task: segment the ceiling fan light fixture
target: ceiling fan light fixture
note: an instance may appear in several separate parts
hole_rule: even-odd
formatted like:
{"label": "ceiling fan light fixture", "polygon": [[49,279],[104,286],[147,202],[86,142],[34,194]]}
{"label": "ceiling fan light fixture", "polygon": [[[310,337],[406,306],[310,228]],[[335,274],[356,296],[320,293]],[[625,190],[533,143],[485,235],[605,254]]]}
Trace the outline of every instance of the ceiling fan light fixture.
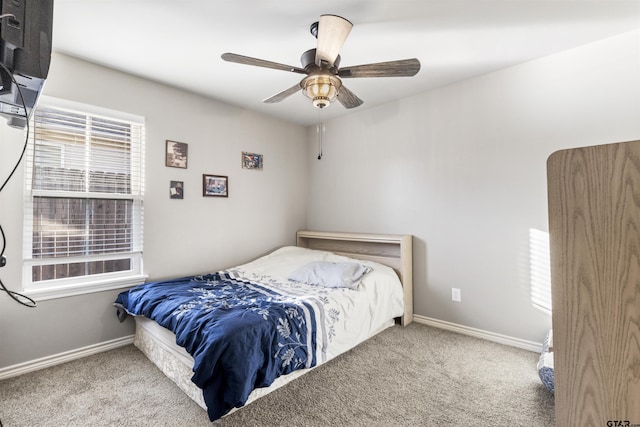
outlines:
{"label": "ceiling fan light fixture", "polygon": [[332,75],[326,74],[312,74],[305,78],[302,82],[303,93],[313,101],[313,105],[317,108],[324,108],[330,105],[331,102],[335,101],[339,90],[342,85],[340,79]]}
{"label": "ceiling fan light fixture", "polygon": [[312,24],[310,30],[317,39],[316,48],[305,51],[302,55],[300,61],[303,68],[256,58],[230,53],[224,53],[221,57],[226,61],[307,75],[299,83],[272,96],[263,100],[264,103],[278,103],[302,89],[303,94],[310,99],[316,108],[325,108],[337,99],[342,106],[349,109],[362,105],[363,101],[346,87],[342,85],[341,78],[378,77],[407,77],[416,75],[420,69],[420,63],[417,58],[373,63],[340,68],[340,52],[353,26],[351,22],[344,18],[337,15],[324,14],[320,16],[319,21]]}

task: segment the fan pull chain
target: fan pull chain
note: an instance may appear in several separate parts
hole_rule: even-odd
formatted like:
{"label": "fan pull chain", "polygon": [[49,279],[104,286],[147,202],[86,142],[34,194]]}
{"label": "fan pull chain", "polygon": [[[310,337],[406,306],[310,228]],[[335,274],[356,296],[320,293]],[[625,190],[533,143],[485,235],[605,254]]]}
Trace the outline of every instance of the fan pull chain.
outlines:
{"label": "fan pull chain", "polygon": [[322,150],[322,144],[324,129],[324,125],[322,115],[322,109],[319,110],[320,121],[318,127],[317,125],[318,141],[318,155],[317,159],[321,161],[323,153]]}

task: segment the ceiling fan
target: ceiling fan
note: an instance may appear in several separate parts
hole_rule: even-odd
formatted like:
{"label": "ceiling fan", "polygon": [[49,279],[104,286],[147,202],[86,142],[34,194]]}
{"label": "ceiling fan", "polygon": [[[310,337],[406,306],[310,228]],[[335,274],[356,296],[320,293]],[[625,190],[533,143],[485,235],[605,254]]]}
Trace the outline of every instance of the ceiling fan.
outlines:
{"label": "ceiling fan", "polygon": [[302,68],[231,53],[224,53],[221,57],[226,61],[286,71],[306,75],[299,83],[264,100],[265,103],[276,103],[281,101],[300,90],[313,101],[313,105],[318,108],[325,108],[336,99],[346,108],[351,109],[359,106],[364,102],[342,84],[341,78],[384,77],[407,77],[416,75],[420,69],[420,62],[416,58],[368,64],[339,68],[341,58],[339,53],[354,24],[346,19],[336,15],[327,14],[321,16],[318,22],[314,22],[311,26],[310,31],[317,39],[317,48],[305,51],[301,57]]}

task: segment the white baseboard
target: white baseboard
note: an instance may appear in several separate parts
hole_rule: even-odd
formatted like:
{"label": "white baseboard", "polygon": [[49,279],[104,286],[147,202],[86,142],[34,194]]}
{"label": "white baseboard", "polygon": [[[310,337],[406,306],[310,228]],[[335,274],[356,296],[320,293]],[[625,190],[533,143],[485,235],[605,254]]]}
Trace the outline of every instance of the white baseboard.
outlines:
{"label": "white baseboard", "polygon": [[542,351],[542,343],[538,343],[491,332],[453,323],[418,315],[414,315],[413,320],[417,323],[423,324],[475,337],[498,343],[539,353]]}
{"label": "white baseboard", "polygon": [[[0,368],[0,380],[2,380],[60,364],[81,358],[127,345],[132,344],[134,339],[134,335],[130,335],[124,337],[45,357],[3,368]],[[542,351],[542,343],[533,342],[457,324],[423,316],[418,315],[414,315],[413,320],[417,323],[423,324],[483,339],[494,342],[539,353]]]}
{"label": "white baseboard", "polygon": [[0,368],[0,380],[2,380],[60,364],[95,354],[131,344],[133,343],[134,335],[130,335],[124,337],[115,339],[69,351],[10,366],[4,368]]}

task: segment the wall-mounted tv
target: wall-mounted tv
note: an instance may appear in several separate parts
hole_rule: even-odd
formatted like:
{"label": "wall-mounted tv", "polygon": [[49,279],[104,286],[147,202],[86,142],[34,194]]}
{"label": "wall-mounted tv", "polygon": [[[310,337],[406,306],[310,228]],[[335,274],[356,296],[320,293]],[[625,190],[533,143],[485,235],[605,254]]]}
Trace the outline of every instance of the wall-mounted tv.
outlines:
{"label": "wall-mounted tv", "polygon": [[0,0],[0,65],[0,116],[7,118],[7,125],[18,128],[24,128],[39,97],[48,74],[51,57],[53,12],[53,0]]}

